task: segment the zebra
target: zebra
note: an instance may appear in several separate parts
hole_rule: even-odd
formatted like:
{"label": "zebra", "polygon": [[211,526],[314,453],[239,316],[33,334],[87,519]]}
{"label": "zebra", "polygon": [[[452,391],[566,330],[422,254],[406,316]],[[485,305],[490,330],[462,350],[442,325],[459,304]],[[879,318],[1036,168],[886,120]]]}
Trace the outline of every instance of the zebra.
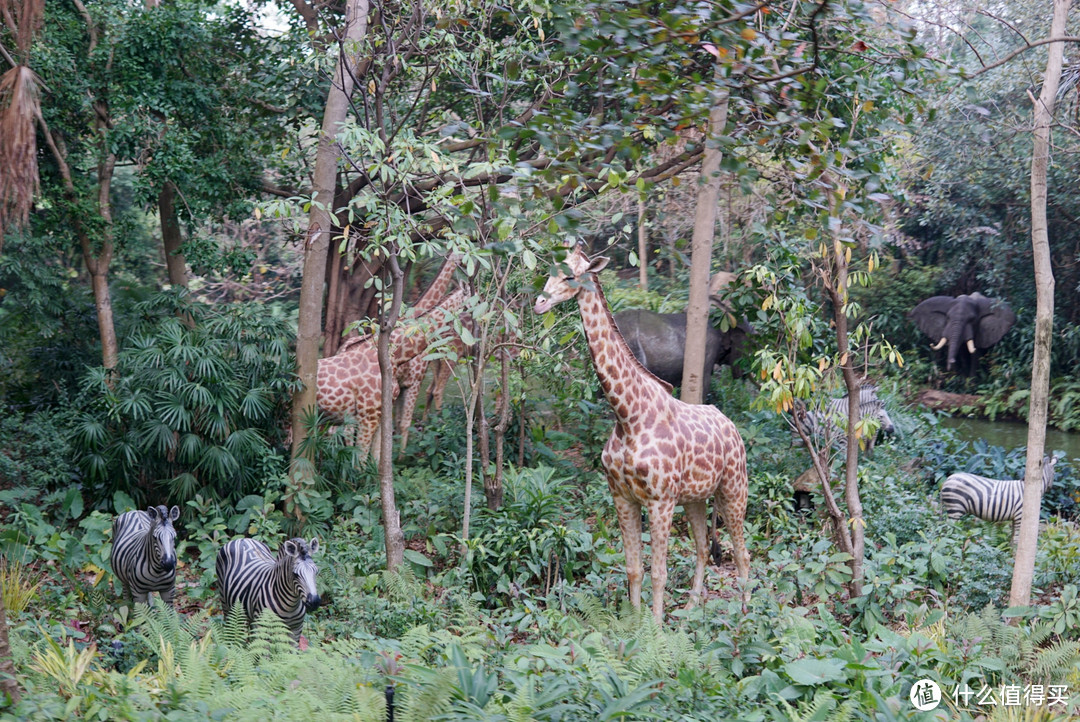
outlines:
{"label": "zebra", "polygon": [[145,604],[149,602],[151,592],[158,592],[163,603],[171,605],[175,594],[176,559],[175,548],[176,531],[172,522],[178,519],[180,511],[177,505],[170,509],[160,505],[149,507],[146,511],[136,510],[125,512],[115,519],[113,525],[113,543],[110,560],[113,573],[121,582],[123,599]]}
{"label": "zebra", "polygon": [[299,640],[305,614],[317,608],[321,601],[316,589],[317,568],[311,556],[320,547],[316,538],[308,542],[301,538],[294,538],[283,542],[275,559],[267,545],[255,539],[244,538],[231,541],[219,550],[216,560],[216,571],[220,595],[226,612],[238,602],[242,604],[249,625],[255,620],[263,609],[268,608],[280,617],[289,629],[294,640]]}
{"label": "zebra", "polygon": [[[804,410],[796,414],[797,421],[809,437],[818,441],[824,446],[832,445],[840,454],[846,451],[847,436],[846,432],[848,417],[848,394],[841,397],[828,400],[820,410]],[[896,430],[883,401],[878,395],[876,385],[865,384],[859,388],[859,418],[869,417],[878,421],[878,430],[886,434],[893,434]],[[867,438],[867,449],[871,454],[876,439],[876,434]]]}
{"label": "zebra", "polygon": [[[942,486],[940,494],[941,503],[949,518],[955,520],[967,514],[989,521],[1012,521],[1012,545],[1016,546],[1022,513],[1024,480],[997,480],[963,472],[950,475]],[[1042,491],[1044,495],[1054,481],[1056,458],[1047,454],[1042,461]]]}

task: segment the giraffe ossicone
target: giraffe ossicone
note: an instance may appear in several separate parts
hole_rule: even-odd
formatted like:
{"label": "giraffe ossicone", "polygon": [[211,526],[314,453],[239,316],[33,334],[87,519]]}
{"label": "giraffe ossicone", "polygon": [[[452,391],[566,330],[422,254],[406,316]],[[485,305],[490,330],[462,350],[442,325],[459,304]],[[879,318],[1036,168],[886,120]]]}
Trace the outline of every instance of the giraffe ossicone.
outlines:
{"label": "giraffe ossicone", "polygon": [[730,534],[738,577],[745,582],[749,575],[749,558],[743,529],[748,489],[745,446],[736,426],[714,406],[687,404],[671,396],[671,386],[651,374],[633,355],[616,326],[596,275],[607,265],[607,257],[589,258],[580,245],[570,248],[556,275],[550,276],[534,306],[535,313],[545,313],[559,303],[576,297],[594,367],[617,422],[600,456],[618,516],[626,560],[630,600],[634,607],[640,606],[642,574],[641,506],[649,511],[652,550],[653,614],[658,624],[663,619],[668,543],[675,505],[682,505],[688,515],[695,543],[696,564],[691,593],[691,603],[702,595],[709,542],[706,529],[706,502],[712,497]]}

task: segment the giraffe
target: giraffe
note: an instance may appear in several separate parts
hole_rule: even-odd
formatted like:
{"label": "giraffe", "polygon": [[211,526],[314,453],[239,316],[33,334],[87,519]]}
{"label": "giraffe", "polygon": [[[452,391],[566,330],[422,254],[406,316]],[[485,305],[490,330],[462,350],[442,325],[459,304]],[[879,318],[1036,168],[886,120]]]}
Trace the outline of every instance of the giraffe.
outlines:
{"label": "giraffe", "polygon": [[663,619],[668,543],[675,505],[682,504],[689,518],[696,549],[696,565],[691,592],[691,606],[702,594],[708,546],[706,527],[706,501],[712,496],[731,535],[738,578],[746,580],[749,574],[749,555],[745,543],[743,526],[748,490],[745,447],[734,424],[713,406],[687,404],[671,396],[672,386],[652,375],[637,361],[617,329],[596,275],[610,260],[604,257],[590,259],[580,246],[570,249],[559,274],[549,277],[533,311],[542,314],[561,302],[576,297],[595,370],[617,421],[600,457],[613,496],[623,539],[630,599],[635,608],[639,607],[643,574],[641,524],[641,506],[648,508],[653,552],[651,570],[653,586],[652,611],[658,624]]}
{"label": "giraffe", "polygon": [[[381,380],[375,336],[368,336],[358,342],[353,343],[335,356],[319,359],[317,375],[317,401],[319,409],[333,418],[340,420],[347,416],[354,418],[358,425],[356,443],[362,456],[366,456],[378,427],[381,416]],[[423,323],[397,327],[392,332],[390,340],[392,361],[395,367],[393,395],[397,396],[400,390],[397,378],[397,370],[425,353],[429,344],[462,307],[466,297],[465,289],[459,289],[442,300],[440,304],[415,320]]]}
{"label": "giraffe", "polygon": [[[407,443],[408,431],[412,420],[421,382],[426,371],[428,363],[424,358],[424,354],[419,354],[410,361],[395,366],[395,389],[394,394],[397,401],[397,410],[402,450]],[[415,318],[432,310],[446,297],[453,282],[453,275],[462,258],[459,254],[453,253],[444,262],[431,284],[403,316],[404,320]],[[372,334],[368,334],[347,340],[339,349],[337,354],[346,353],[359,344],[370,344],[374,343]]]}
{"label": "giraffe", "polygon": [[[407,445],[408,437],[421,385],[429,363],[424,354],[420,354],[407,363],[399,367],[397,379],[401,394],[398,398],[398,416],[401,450]],[[452,283],[454,271],[460,262],[460,256],[454,253],[446,261],[432,283],[409,312],[413,314],[425,313],[435,307],[446,295]],[[459,336],[449,328],[450,343]]]}

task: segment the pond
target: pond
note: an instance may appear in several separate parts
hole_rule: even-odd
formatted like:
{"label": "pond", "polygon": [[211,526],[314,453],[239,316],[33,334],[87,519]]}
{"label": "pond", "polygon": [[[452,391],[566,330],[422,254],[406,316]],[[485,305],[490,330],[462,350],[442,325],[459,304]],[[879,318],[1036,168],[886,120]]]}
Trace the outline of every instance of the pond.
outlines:
{"label": "pond", "polygon": [[[990,444],[1004,447],[1009,450],[1026,446],[1028,427],[1025,422],[1011,421],[996,421],[959,417],[941,418],[942,427],[957,429],[959,438],[968,441],[984,439]],[[1070,460],[1080,458],[1080,433],[1065,432],[1051,428],[1047,428],[1046,450],[1064,451]]]}

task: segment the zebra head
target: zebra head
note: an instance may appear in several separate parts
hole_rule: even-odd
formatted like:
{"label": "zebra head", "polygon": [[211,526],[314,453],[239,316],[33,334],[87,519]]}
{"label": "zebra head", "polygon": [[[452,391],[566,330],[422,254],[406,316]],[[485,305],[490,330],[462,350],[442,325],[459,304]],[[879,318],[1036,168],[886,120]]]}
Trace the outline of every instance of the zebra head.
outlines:
{"label": "zebra head", "polygon": [[165,571],[173,571],[176,566],[175,544],[176,532],[172,522],[178,519],[180,511],[177,505],[169,509],[163,505],[155,507],[148,507],[147,512],[151,521],[150,535],[152,540],[153,552],[153,563]]}
{"label": "zebra head", "polygon": [[310,543],[302,538],[294,538],[284,542],[280,553],[292,559],[292,571],[295,581],[295,588],[304,604],[307,611],[312,611],[320,606],[321,600],[316,587],[316,578],[318,569],[310,555],[317,552],[319,547],[318,540],[313,538]]}
{"label": "zebra head", "polygon": [[1053,483],[1055,476],[1055,466],[1058,458],[1051,454],[1044,456],[1042,467],[1043,482],[1042,489],[1044,495]]}

